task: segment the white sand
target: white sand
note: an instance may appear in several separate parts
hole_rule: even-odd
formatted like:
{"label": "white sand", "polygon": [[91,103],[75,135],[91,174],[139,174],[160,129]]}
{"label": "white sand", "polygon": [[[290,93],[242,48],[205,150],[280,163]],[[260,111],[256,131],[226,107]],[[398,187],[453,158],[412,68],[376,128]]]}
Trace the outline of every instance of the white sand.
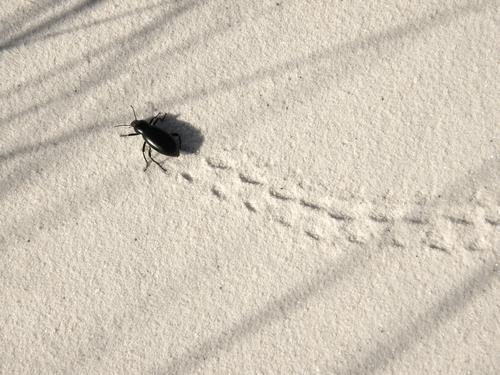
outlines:
{"label": "white sand", "polygon": [[[0,203],[0,374],[372,374],[500,374],[500,228],[499,3],[495,1],[218,1],[12,1],[1,1],[0,82]],[[185,150],[179,159],[158,157],[168,170],[167,174],[154,165],[144,174],[140,137],[118,138],[123,129],[110,127],[133,119],[130,103],[143,118],[160,111],[176,114]]]}

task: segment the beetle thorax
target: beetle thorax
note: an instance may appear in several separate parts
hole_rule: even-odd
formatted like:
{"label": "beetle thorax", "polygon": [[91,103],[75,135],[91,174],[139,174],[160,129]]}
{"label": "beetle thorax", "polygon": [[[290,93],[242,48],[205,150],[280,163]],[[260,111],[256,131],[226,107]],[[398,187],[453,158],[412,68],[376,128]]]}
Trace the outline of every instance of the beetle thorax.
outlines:
{"label": "beetle thorax", "polygon": [[136,120],[132,121],[131,125],[136,131],[137,132],[142,134],[144,130],[150,126],[148,122],[143,120]]}

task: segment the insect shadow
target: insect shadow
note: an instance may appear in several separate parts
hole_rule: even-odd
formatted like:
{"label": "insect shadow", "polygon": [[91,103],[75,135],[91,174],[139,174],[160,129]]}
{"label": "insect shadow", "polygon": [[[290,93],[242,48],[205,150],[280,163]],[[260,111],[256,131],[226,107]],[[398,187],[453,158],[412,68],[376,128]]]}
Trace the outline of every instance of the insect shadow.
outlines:
{"label": "insect shadow", "polygon": [[[200,130],[195,127],[191,124],[185,121],[179,119],[180,115],[176,115],[168,113],[163,117],[159,119],[155,126],[170,134],[177,133],[182,140],[181,148],[180,149],[181,153],[190,154],[196,153],[201,147],[204,141],[204,137]],[[152,117],[146,119],[148,122]]]}

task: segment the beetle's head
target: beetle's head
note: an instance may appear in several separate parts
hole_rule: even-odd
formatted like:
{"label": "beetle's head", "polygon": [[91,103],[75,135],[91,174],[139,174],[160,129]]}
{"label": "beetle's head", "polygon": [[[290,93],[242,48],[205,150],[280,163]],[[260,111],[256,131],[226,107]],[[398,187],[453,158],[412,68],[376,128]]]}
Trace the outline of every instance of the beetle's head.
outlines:
{"label": "beetle's head", "polygon": [[148,127],[149,127],[149,123],[147,121],[143,120],[139,120],[135,119],[137,120],[132,121],[130,125],[130,126],[134,128],[135,131],[142,134],[144,130]]}

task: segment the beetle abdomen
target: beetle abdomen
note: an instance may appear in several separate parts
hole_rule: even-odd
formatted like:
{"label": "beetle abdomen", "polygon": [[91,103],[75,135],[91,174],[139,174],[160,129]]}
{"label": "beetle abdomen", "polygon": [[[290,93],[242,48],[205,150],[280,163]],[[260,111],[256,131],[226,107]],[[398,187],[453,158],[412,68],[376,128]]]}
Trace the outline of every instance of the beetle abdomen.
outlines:
{"label": "beetle abdomen", "polygon": [[142,134],[144,139],[153,149],[162,154],[169,156],[179,156],[179,146],[176,141],[174,137],[169,134],[158,128],[152,127],[143,130]]}

